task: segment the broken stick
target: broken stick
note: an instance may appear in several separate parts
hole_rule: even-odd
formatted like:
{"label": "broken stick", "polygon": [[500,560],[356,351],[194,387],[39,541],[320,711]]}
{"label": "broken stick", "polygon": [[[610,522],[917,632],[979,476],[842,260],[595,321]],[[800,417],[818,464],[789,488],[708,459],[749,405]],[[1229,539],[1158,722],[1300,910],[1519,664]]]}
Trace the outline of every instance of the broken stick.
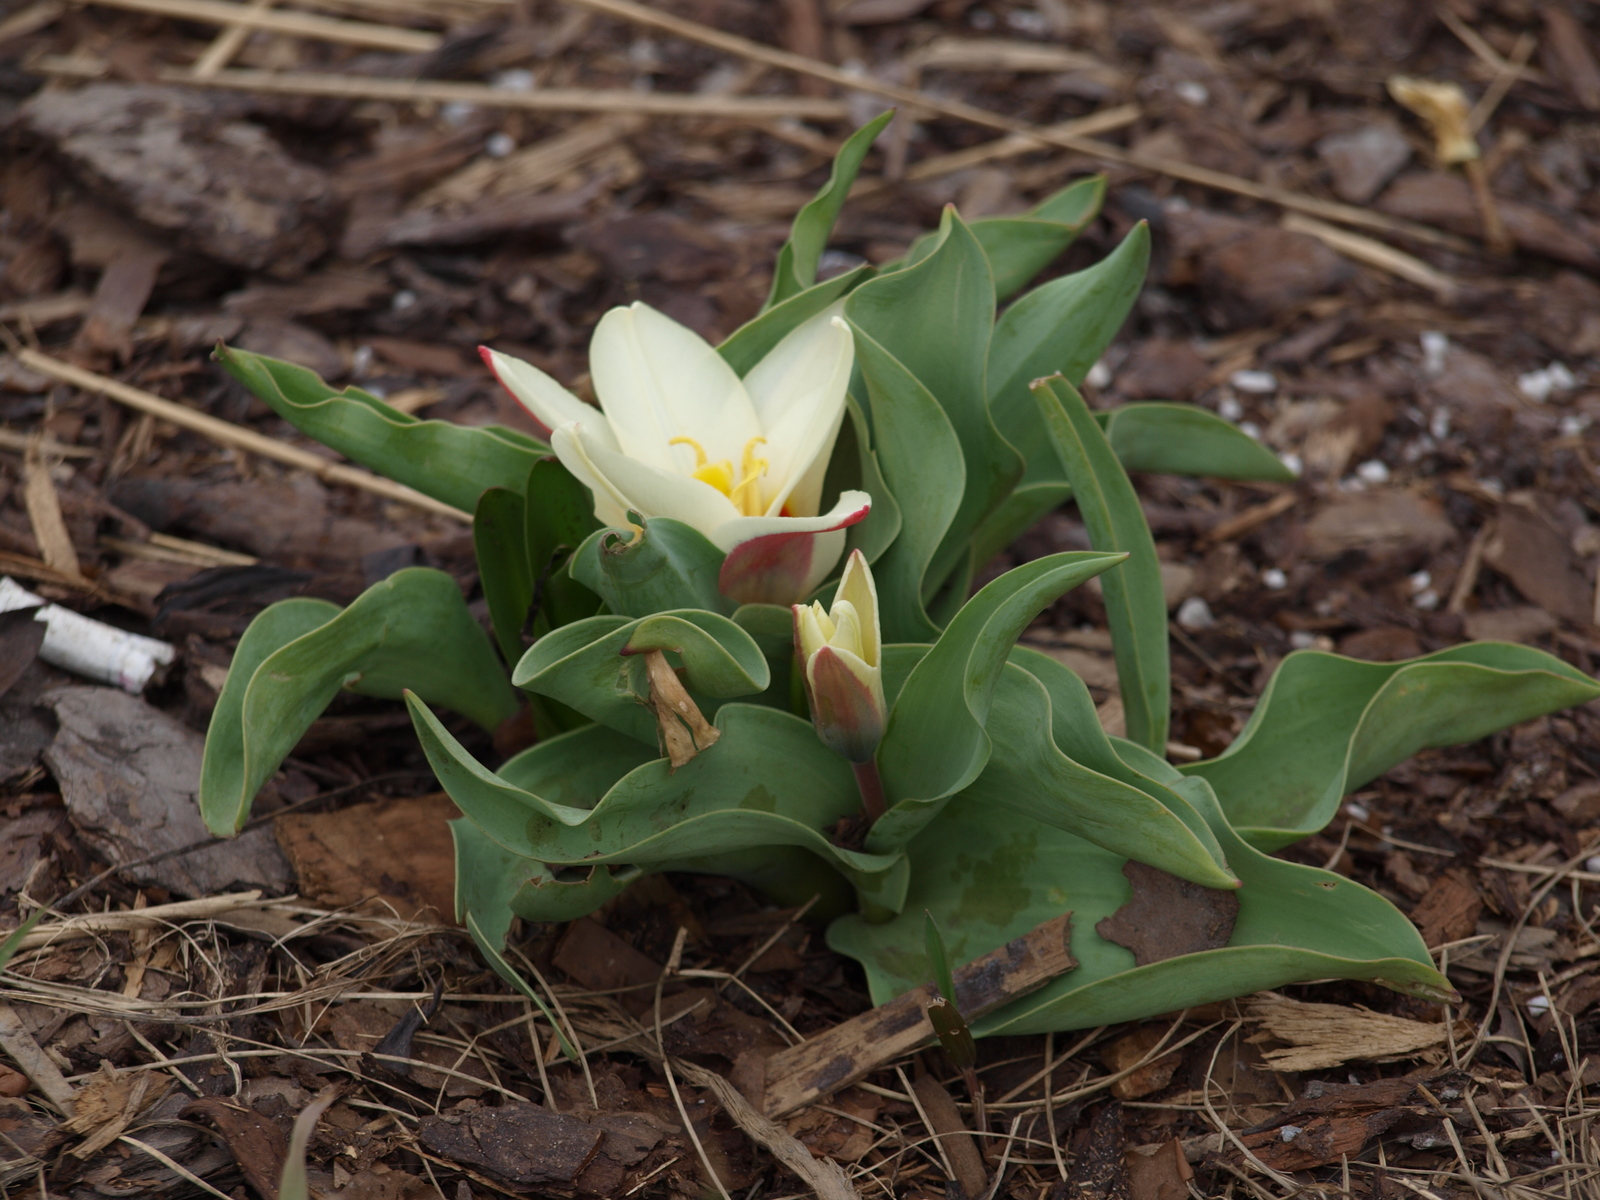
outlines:
{"label": "broken stick", "polygon": [[[777,1117],[814,1102],[854,1082],[896,1058],[934,1040],[935,1034],[926,1012],[927,1003],[939,993],[932,983],[912,990],[796,1046],[777,1052],[766,1060],[764,1108],[768,1117]],[[956,999],[961,1014],[970,1022],[1040,987],[1079,965],[1070,953],[1071,913],[1054,918],[954,972]]]}

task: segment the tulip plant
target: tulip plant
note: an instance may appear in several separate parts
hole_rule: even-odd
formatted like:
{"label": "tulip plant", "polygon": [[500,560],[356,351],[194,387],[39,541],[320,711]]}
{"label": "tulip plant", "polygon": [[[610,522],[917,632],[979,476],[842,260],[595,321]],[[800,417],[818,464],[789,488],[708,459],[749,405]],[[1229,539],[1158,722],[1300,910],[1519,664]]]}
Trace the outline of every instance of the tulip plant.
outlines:
{"label": "tulip plant", "polygon": [[[817,280],[818,259],[881,118],[844,144],[827,184],[796,218],[763,312],[717,347],[640,303],[605,314],[594,331],[590,362],[596,408],[538,369],[489,347],[485,361],[548,436],[414,418],[353,387],[336,393],[304,369],[222,346],[218,360],[278,414],[346,456],[471,514],[490,635],[447,574],[403,569],[343,608],[301,597],[267,607],[242,637],[208,735],[199,803],[211,830],[229,835],[308,726],[340,690],[404,699],[435,774],[464,814],[455,824],[458,911],[496,967],[513,918],[557,922],[591,912],[649,871],[723,873],[829,921],[829,944],[861,961],[878,1002],[932,978],[924,931],[934,919],[953,959],[966,962],[1067,911],[1077,969],[973,1025],[978,1035],[1092,1027],[1306,979],[1359,977],[1432,998],[1451,994],[1414,927],[1383,897],[1341,876],[1270,856],[1329,823],[1344,796],[1421,748],[1462,741],[1600,694],[1593,679],[1541,651],[1504,644],[1467,644],[1403,663],[1369,663],[1308,650],[1284,659],[1239,738],[1214,760],[1168,763],[1168,627],[1156,553],[1129,471],[1287,481],[1278,459],[1225,421],[1193,405],[1154,403],[1091,411],[1076,388],[1121,325],[1142,284],[1150,237],[1140,224],[1102,262],[1024,290],[1099,212],[1104,182],[1081,180],[1022,215],[966,222],[953,209],[899,261]],[[1128,736],[1107,735],[1084,682],[1062,663],[1016,643],[1029,623],[1064,592],[1099,576],[1114,648]],[[1025,562],[973,593],[975,573],[1046,511],[1074,502],[1094,548]],[[1176,905],[1210,905],[1227,916],[1212,942],[1159,947],[1127,932],[1145,908],[1162,924]],[[494,769],[473,758],[435,713],[444,707],[493,732],[522,716],[538,738]]]}

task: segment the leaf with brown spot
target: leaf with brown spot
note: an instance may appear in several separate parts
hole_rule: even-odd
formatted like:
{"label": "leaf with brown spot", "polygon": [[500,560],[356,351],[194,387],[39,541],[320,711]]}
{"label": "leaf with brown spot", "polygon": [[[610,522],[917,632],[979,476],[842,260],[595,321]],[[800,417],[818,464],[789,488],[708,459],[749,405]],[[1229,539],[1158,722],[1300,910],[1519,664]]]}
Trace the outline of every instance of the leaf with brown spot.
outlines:
{"label": "leaf with brown spot", "polygon": [[1239,899],[1234,891],[1205,888],[1131,859],[1123,865],[1123,873],[1134,889],[1130,901],[1096,925],[1096,932],[1105,939],[1133,951],[1138,967],[1184,955],[1227,946],[1239,909]]}

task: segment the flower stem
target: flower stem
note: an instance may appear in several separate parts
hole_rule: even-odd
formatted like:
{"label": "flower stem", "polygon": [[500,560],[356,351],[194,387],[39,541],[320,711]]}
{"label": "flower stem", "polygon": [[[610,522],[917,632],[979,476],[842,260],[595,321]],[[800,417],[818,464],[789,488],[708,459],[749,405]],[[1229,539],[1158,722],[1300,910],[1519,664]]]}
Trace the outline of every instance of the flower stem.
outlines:
{"label": "flower stem", "polygon": [[884,815],[886,809],[884,788],[874,759],[869,759],[864,762],[853,763],[852,766],[862,800],[863,811],[870,823],[875,821]]}

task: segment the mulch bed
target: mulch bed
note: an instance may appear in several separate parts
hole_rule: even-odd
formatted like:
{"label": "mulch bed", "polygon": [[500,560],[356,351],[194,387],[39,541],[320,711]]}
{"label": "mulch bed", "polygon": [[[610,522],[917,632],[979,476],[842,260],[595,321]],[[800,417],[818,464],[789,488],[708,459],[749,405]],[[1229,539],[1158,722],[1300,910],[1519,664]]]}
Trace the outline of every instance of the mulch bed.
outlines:
{"label": "mulch bed", "polygon": [[[1076,0],[672,0],[652,7],[692,23],[686,37],[550,0],[317,0],[301,8],[226,6],[205,25],[143,0],[78,8],[40,0],[0,22],[0,570],[55,602],[176,645],[178,658],[137,701],[37,662],[27,628],[0,620],[0,930],[47,905],[46,931],[0,981],[0,1182],[17,1196],[275,1195],[295,1114],[328,1100],[307,1147],[312,1193],[345,1197],[796,1195],[810,1188],[740,1131],[716,1089],[664,1070],[663,1054],[754,1089],[764,1056],[869,1008],[861,973],[805,921],[720,878],[650,877],[590,920],[521,930],[513,954],[581,1052],[575,1063],[531,1004],[506,989],[453,923],[445,800],[395,705],[342,696],[269,783],[244,840],[211,845],[192,810],[200,740],[236,641],[255,611],[290,594],[345,602],[401,566],[439,566],[477,600],[470,539],[462,522],[252,454],[72,385],[27,358],[83,368],[295,447],[312,447],[208,362],[217,339],[299,362],[427,417],[526,424],[474,355],[485,342],[581,382],[589,329],[607,307],[641,298],[716,340],[756,312],[775,250],[843,135],[885,103],[694,38],[696,27],[725,31],[933,97],[884,135],[835,234],[824,269],[895,258],[953,200],[967,218],[1018,210],[1096,169],[1111,177],[1105,213],[1051,271],[1095,262],[1139,219],[1155,228],[1156,260],[1133,317],[1088,382],[1093,404],[1188,399],[1242,423],[1303,470],[1295,487],[1140,478],[1173,607],[1174,741],[1211,756],[1237,735],[1278,660],[1301,647],[1395,661],[1476,637],[1537,644],[1593,674],[1600,525],[1600,10],[1588,3],[1247,0],[1159,7]],[[1309,985],[1133,1026],[981,1043],[988,1130],[978,1138],[961,1076],[926,1050],[787,1120],[788,1133],[842,1166],[861,1196],[946,1197],[974,1178],[1010,1197],[1592,1195],[1600,1171],[1595,1119],[1600,706],[1590,705],[1414,760],[1352,796],[1325,832],[1284,852],[1374,886],[1411,914],[1464,999],[1451,1011],[1362,984]],[[1098,597],[1073,591],[1025,636],[1082,674],[1115,727],[1115,678]],[[1458,82],[1482,119],[1478,166],[1437,166],[1432,134],[1385,90],[1395,74]],[[1083,120],[1118,153],[1011,142],[948,113],[958,101],[1040,127]],[[991,569],[1088,542],[1070,510],[1043,520]],[[1385,1017],[1437,1035],[1372,1062]],[[498,749],[464,723],[457,736],[491,765]]]}

